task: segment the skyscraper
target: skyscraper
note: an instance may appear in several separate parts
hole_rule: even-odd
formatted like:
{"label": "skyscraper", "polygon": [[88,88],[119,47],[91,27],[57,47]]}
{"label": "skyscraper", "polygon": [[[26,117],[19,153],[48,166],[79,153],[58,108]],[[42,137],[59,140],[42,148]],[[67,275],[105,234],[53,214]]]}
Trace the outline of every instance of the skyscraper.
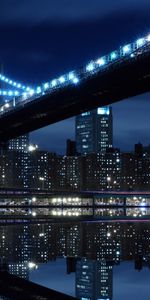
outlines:
{"label": "skyscraper", "polygon": [[25,134],[27,135],[23,135],[18,137],[14,139],[11,139],[9,142],[8,149],[11,150],[15,150],[25,152],[28,150],[29,142],[29,134]]}
{"label": "skyscraper", "polygon": [[82,260],[77,261],[76,270],[76,296],[78,299],[85,300],[95,300],[99,299],[104,300],[111,300],[112,298],[112,285],[113,287],[112,280],[113,276],[112,271],[112,266],[109,266],[105,260],[103,258],[101,261],[97,261],[84,258],[80,259]]}
{"label": "skyscraper", "polygon": [[[20,136],[14,139],[12,139],[9,141],[8,148],[10,156],[12,151],[14,158],[11,158],[14,160],[15,170],[17,165],[18,165],[20,170],[17,176],[19,177],[22,182],[22,186],[25,188],[28,188],[28,156],[29,138],[29,134],[25,134],[27,135]],[[17,157],[17,162],[16,159],[16,155]]]}
{"label": "skyscraper", "polygon": [[112,108],[110,107],[102,107],[82,114],[77,116],[76,119],[76,144],[77,152],[81,154],[95,153],[100,152],[105,152],[107,148],[112,147],[113,141],[113,127]]}

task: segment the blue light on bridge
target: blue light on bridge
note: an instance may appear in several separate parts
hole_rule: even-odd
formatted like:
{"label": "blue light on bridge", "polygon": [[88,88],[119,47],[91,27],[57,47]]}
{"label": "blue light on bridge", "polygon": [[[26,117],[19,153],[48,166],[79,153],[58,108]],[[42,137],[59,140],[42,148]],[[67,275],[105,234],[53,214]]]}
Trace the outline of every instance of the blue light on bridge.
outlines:
{"label": "blue light on bridge", "polygon": [[15,96],[19,96],[20,95],[18,91],[17,90],[13,91],[15,90],[7,90],[9,91],[5,90],[0,90],[0,95],[3,96],[9,96],[10,97]]}
{"label": "blue light on bridge", "polygon": [[64,83],[65,81],[65,77],[63,76],[62,75],[59,79],[60,84],[61,83]]}
{"label": "blue light on bridge", "polygon": [[105,58],[101,58],[96,61],[96,63],[100,66],[104,66],[106,63],[106,59]]}
{"label": "blue light on bridge", "polygon": [[123,54],[127,54],[131,52],[131,44],[127,44],[129,45],[126,45],[122,48]]}
{"label": "blue light on bridge", "polygon": [[55,79],[51,81],[51,86],[54,87],[57,85],[57,80]]}
{"label": "blue light on bridge", "polygon": [[90,71],[90,72],[94,70],[95,67],[93,62],[89,63],[86,67],[86,71]]}
{"label": "blue light on bridge", "polygon": [[49,83],[48,82],[43,84],[44,90],[48,89],[49,87]]}
{"label": "blue light on bridge", "polygon": [[26,87],[20,83],[16,83],[18,82],[12,80],[1,74],[0,75],[0,80],[12,86],[17,88],[18,89],[26,89]]}
{"label": "blue light on bridge", "polygon": [[78,84],[79,82],[79,80],[76,76],[73,80],[74,85],[75,84]]}
{"label": "blue light on bridge", "polygon": [[146,42],[145,38],[141,38],[136,41],[137,47],[142,47],[145,43]]}
{"label": "blue light on bridge", "polygon": [[117,58],[117,54],[115,50],[114,52],[112,52],[110,56],[111,60],[113,60]]}
{"label": "blue light on bridge", "polygon": [[[145,37],[140,38],[138,39],[133,43],[124,45],[124,46],[119,48],[119,50],[116,50],[112,52],[105,56],[101,57],[97,60],[92,60],[83,68],[79,70],[79,72],[74,71],[70,71],[69,73],[52,80],[49,82],[44,83],[40,86],[35,87],[35,90],[30,87],[23,85],[22,84],[12,80],[2,74],[0,74],[0,80],[5,82],[7,84],[13,86],[14,90],[0,90],[0,95],[3,96],[7,96],[11,97],[16,96],[23,96],[22,100],[27,99],[31,100],[30,99],[35,94],[47,93],[54,88],[60,88],[61,84],[65,84],[65,86],[71,84],[78,84],[80,80],[85,79],[86,79],[88,75],[91,76],[96,73],[95,72],[95,71],[99,71],[100,67],[107,66],[114,61],[115,64],[117,60],[122,58],[122,56],[127,56],[128,58],[128,53],[130,58],[135,57],[141,53],[141,52],[138,51],[138,48],[142,47],[150,42],[150,34]],[[86,73],[85,75],[85,71],[86,69]],[[100,69],[103,70],[103,68]]]}
{"label": "blue light on bridge", "polygon": [[75,76],[74,72],[70,72],[68,75],[68,79],[71,80],[72,80],[76,77]]}
{"label": "blue light on bridge", "polygon": [[33,96],[35,92],[34,89],[30,89],[29,94],[31,96]]}
{"label": "blue light on bridge", "polygon": [[39,85],[36,90],[37,95],[38,94],[42,92],[41,87]]}
{"label": "blue light on bridge", "polygon": [[149,43],[150,41],[150,34],[149,34],[146,39]]}

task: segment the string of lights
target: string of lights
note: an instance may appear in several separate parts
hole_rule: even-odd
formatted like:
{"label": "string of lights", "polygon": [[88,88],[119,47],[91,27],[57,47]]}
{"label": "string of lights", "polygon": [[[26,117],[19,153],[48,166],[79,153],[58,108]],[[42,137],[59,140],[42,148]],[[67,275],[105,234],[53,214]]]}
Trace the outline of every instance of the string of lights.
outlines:
{"label": "string of lights", "polygon": [[40,86],[38,86],[33,89],[10,79],[1,74],[0,75],[0,80],[16,88],[16,90],[0,90],[0,96],[16,97],[20,96],[30,100],[31,95],[33,101],[33,95],[39,94],[39,96],[42,94],[48,93],[59,88],[67,86],[71,84],[74,85],[78,84],[81,81],[89,76],[93,75],[111,64],[116,62],[123,57],[128,57],[132,58],[141,53],[138,50],[149,43],[150,43],[150,34],[145,37],[140,38],[136,41],[125,45],[105,56],[99,58],[90,62],[84,67],[78,71],[73,71],[63,75],[58,78],[52,80],[44,83]]}

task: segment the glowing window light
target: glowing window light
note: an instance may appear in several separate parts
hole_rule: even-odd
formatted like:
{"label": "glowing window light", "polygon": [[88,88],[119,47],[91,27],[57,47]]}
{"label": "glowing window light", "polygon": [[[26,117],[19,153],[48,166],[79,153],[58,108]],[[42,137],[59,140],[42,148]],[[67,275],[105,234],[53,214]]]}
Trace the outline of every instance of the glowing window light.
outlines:
{"label": "glowing window light", "polygon": [[33,218],[34,217],[37,215],[35,211],[33,211],[32,214]]}
{"label": "glowing window light", "polygon": [[140,47],[144,45],[145,43],[145,39],[143,38],[141,38],[136,41],[137,47]]}
{"label": "glowing window light", "polygon": [[86,71],[93,71],[95,67],[93,62],[89,63],[86,67]]}
{"label": "glowing window light", "polygon": [[61,83],[64,83],[65,81],[65,77],[63,76],[62,75],[59,79],[60,84]]}
{"label": "glowing window light", "polygon": [[30,269],[35,269],[33,268],[37,269],[39,267],[33,262],[29,262],[28,265],[29,270]]}
{"label": "glowing window light", "polygon": [[130,45],[126,45],[121,49],[123,50],[123,54],[126,54],[130,52],[131,50],[131,45],[129,44]]}
{"label": "glowing window light", "polygon": [[98,59],[96,63],[100,66],[106,65],[105,64],[106,62],[104,58],[99,58],[101,59]]}
{"label": "glowing window light", "polygon": [[57,85],[57,80],[55,78],[53,81],[52,79],[51,86],[54,87]]}

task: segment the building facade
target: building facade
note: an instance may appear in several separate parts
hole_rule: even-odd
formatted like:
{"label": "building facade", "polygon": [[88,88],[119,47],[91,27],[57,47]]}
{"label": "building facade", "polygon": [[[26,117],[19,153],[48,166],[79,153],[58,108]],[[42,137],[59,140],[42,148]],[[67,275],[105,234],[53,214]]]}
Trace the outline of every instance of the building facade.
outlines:
{"label": "building facade", "polygon": [[112,108],[110,107],[103,107],[95,110],[90,111],[77,116],[76,119],[76,145],[77,153],[81,154],[82,155],[91,153],[104,152],[105,152],[107,148],[112,147],[113,141],[113,125]]}
{"label": "building facade", "polygon": [[107,299],[111,300],[113,292],[112,291],[112,285],[113,287],[112,280],[113,276],[112,275],[112,266],[108,265],[105,259],[103,259],[100,261],[92,260],[84,258],[81,258],[83,259],[77,261],[76,270],[76,297],[81,300],[94,300],[101,299],[105,300]]}

